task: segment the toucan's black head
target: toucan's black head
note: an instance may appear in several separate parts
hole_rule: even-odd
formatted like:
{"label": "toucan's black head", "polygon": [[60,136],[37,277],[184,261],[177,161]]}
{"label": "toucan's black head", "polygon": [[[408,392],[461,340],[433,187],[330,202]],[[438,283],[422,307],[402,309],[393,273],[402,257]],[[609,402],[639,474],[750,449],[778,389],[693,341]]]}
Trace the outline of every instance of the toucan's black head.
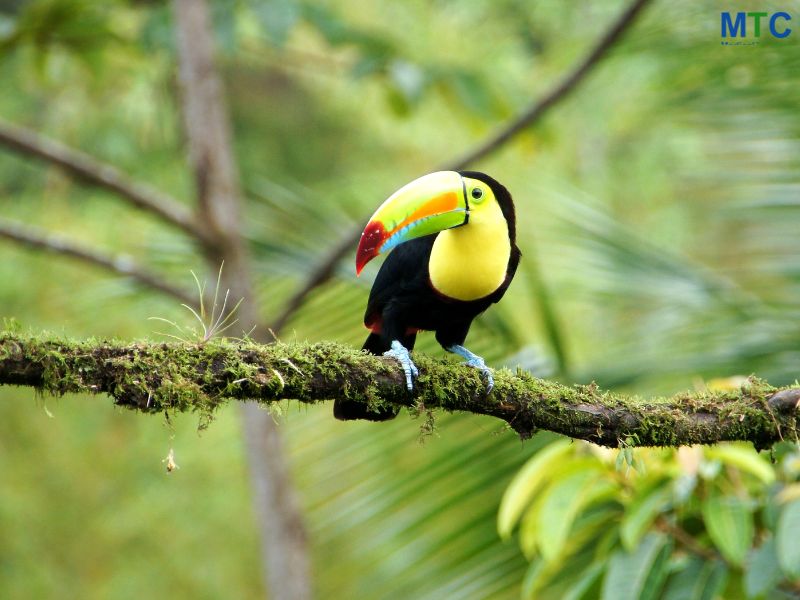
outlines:
{"label": "toucan's black head", "polygon": [[499,182],[490,176],[482,172],[474,171],[458,171],[461,176],[479,180],[487,184],[491,189],[508,224],[509,237],[511,242],[514,246],[516,239],[516,221],[514,204],[511,195],[505,187]]}

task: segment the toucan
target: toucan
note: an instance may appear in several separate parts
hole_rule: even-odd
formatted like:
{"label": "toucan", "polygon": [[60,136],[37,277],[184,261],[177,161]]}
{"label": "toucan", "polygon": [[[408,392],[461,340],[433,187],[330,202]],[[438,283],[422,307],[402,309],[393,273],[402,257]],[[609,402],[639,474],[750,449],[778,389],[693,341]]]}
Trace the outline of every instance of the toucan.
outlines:
{"label": "toucan", "polygon": [[[371,289],[364,318],[365,325],[371,332],[362,348],[369,353],[394,357],[402,365],[408,390],[412,391],[418,371],[410,356],[418,331],[432,331],[443,348],[466,359],[466,364],[480,370],[486,382],[486,392],[490,393],[494,384],[492,373],[483,360],[463,346],[473,319],[503,297],[516,272],[522,254],[516,244],[515,210],[511,195],[503,185],[484,173],[472,171],[439,171],[420,177],[395,192],[376,210],[362,233],[356,255],[356,273],[360,274],[366,264],[381,253],[391,252],[383,263]],[[343,420],[363,419],[379,422],[394,418],[399,410],[394,407],[371,409],[361,403],[337,399],[334,404],[334,417]]]}

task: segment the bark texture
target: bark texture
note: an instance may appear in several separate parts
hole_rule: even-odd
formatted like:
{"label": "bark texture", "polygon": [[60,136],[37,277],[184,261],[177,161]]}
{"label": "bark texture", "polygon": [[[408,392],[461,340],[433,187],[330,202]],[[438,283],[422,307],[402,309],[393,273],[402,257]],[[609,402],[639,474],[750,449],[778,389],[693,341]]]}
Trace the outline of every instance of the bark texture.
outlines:
{"label": "bark texture", "polygon": [[267,345],[214,341],[204,344],[126,344],[113,342],[49,340],[0,332],[0,384],[26,385],[51,394],[77,393],[108,394],[120,406],[148,413],[196,411],[208,419],[217,407],[231,400],[250,400],[264,404],[290,399],[308,403],[344,398],[377,407],[388,404],[424,409],[437,408],[492,416],[507,422],[524,440],[541,428],[606,446],[676,446],[738,440],[751,442],[761,450],[782,439],[797,439],[797,406],[800,401],[800,387],[776,388],[753,377],[735,391],[684,392],[667,398],[645,399],[601,391],[594,384],[570,386],[536,378],[525,372],[497,371],[493,393],[486,395],[483,381],[475,370],[455,363],[415,356],[420,373],[414,394],[406,392],[402,371],[392,358],[376,357],[337,343]]}

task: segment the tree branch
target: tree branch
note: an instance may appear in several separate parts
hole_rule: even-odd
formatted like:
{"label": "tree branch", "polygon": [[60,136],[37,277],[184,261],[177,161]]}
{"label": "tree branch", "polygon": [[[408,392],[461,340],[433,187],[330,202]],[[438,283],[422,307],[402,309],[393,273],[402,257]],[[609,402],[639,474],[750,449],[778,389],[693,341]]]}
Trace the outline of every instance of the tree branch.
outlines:
{"label": "tree branch", "polygon": [[166,294],[190,306],[196,306],[198,299],[182,289],[174,286],[157,275],[137,265],[131,257],[124,255],[113,256],[76,243],[64,237],[6,219],[0,218],[0,237],[28,247],[70,257],[131,278],[140,285]]}
{"label": "tree branch", "polygon": [[338,398],[369,404],[433,408],[487,415],[503,420],[524,439],[540,428],[607,446],[675,446],[737,440],[752,442],[759,449],[786,438],[796,439],[800,387],[777,389],[753,377],[736,392],[683,392],[670,397],[645,400],[600,390],[593,385],[567,386],[534,377],[525,372],[498,371],[493,392],[487,397],[479,372],[468,367],[416,355],[420,376],[413,396],[406,391],[403,373],[394,359],[373,356],[336,343],[265,345],[216,341],[202,345],[172,344],[122,344],[39,339],[0,331],[0,384],[31,386],[51,394],[73,393],[110,394],[118,405],[143,412],[197,411],[209,418],[214,409],[230,400],[253,400],[265,404],[291,399],[311,403]]}
{"label": "tree branch", "polygon": [[[568,96],[593,69],[631,26],[640,12],[650,0],[635,0],[624,11],[592,48],[590,52],[558,83],[539,99],[533,102],[514,119],[462,156],[451,160],[441,166],[439,170],[461,170],[498,150],[517,135],[540,120],[549,109]],[[333,276],[336,266],[353,248],[358,242],[361,231],[360,226],[343,238],[311,272],[301,287],[293,294],[273,323],[272,329],[278,334],[291,317],[303,304],[305,299],[312,291],[326,283]]]}
{"label": "tree branch", "polygon": [[119,169],[56,141],[21,127],[0,120],[0,144],[14,151],[41,159],[58,167],[81,181],[110,191],[124,199],[137,208],[150,212],[202,242],[208,241],[206,232],[197,222],[190,210],[175,199],[149,186],[133,180],[124,174]]}
{"label": "tree branch", "polygon": [[307,296],[315,289],[323,285],[332,278],[338,264],[348,252],[352,251],[359,238],[361,231],[360,226],[344,236],[336,246],[332,248],[326,259],[317,265],[303,284],[287,301],[279,314],[274,320],[270,328],[276,335],[280,333],[291,318],[303,304]]}
{"label": "tree branch", "polygon": [[534,102],[514,119],[508,123],[494,134],[461,157],[446,164],[441,170],[460,170],[499,149],[514,137],[542,118],[547,111],[570,94],[621,38],[624,33],[633,23],[640,12],[650,0],[637,0],[630,4],[597,42],[590,51],[565,77],[540,99]]}

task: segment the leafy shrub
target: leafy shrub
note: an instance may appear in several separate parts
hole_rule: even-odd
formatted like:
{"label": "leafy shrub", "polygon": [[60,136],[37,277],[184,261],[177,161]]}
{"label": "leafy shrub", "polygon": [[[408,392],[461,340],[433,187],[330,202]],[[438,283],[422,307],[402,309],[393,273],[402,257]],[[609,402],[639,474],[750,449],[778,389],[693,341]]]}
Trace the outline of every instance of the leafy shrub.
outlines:
{"label": "leafy shrub", "polygon": [[800,449],[785,441],[772,450],[771,461],[747,445],[738,444],[672,449],[607,450],[587,443],[559,439],[538,452],[519,472],[506,491],[498,515],[498,531],[506,540],[518,526],[520,547],[530,562],[522,593],[527,598],[575,600],[597,598],[620,600],[661,599],[765,598],[796,597],[800,585]]}

